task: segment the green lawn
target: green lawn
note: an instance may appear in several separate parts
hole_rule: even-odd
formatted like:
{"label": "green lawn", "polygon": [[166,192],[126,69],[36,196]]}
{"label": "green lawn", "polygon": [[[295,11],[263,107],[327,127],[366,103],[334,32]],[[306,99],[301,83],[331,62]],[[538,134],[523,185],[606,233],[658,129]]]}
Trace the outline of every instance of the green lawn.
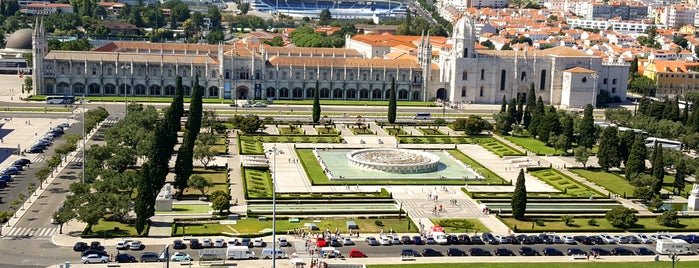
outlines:
{"label": "green lawn", "polygon": [[221,134],[217,134],[216,137],[217,137],[215,145],[212,148],[219,154],[224,154],[227,152],[226,147],[226,139],[225,135]]}
{"label": "green lawn", "polygon": [[[414,233],[418,232],[415,225],[404,217],[400,220],[396,218],[380,219],[344,218],[323,219],[318,222],[314,222],[315,219],[302,219],[297,223],[288,222],[288,219],[278,217],[276,223],[276,229],[277,233],[284,234],[289,230],[293,231],[294,228],[304,228],[304,223],[315,223],[320,229],[324,231],[328,228],[332,233],[337,227],[342,233],[347,233],[346,224],[348,220],[354,221],[358,225],[360,233],[379,233],[382,227],[385,232],[389,232],[392,228],[396,233]],[[272,232],[272,220],[260,221],[256,218],[239,219],[235,224],[221,224],[217,223],[207,224],[186,224],[185,231],[185,235],[207,235],[228,233],[235,234],[259,234]],[[173,235],[174,236],[183,235],[181,225]],[[378,227],[377,222],[383,225]]]}
{"label": "green lawn", "polygon": [[298,127],[278,127],[279,134],[282,135],[303,135],[303,129],[302,129]]}
{"label": "green lawn", "polygon": [[[504,179],[489,169],[483,166],[478,162],[469,157],[465,154],[458,150],[447,150],[453,157],[467,165],[482,176],[485,177],[485,183],[490,184],[505,184],[506,182]],[[469,181],[468,184],[473,184],[475,181]]]}
{"label": "green lawn", "polygon": [[[380,101],[358,100],[320,100],[320,105],[332,105],[355,106],[381,106],[388,107],[388,101]],[[408,106],[427,107],[431,107],[436,106],[435,102],[427,101],[424,102],[420,101],[397,101],[397,106]],[[313,98],[306,100],[275,100],[274,105],[313,105]],[[258,100],[265,103],[265,100]]]}
{"label": "green lawn", "polygon": [[126,237],[135,237],[139,236],[135,229],[135,224],[126,224],[118,222],[101,219],[96,225],[92,226],[92,233],[81,237],[86,238],[103,238]]}
{"label": "green lawn", "polygon": [[400,143],[411,144],[470,144],[474,142],[472,138],[465,136],[398,136],[397,138]]}
{"label": "green lawn", "polygon": [[[559,218],[542,218],[538,219],[544,223],[544,227],[534,223],[537,219],[516,220],[513,218],[500,218],[501,221],[514,230],[516,226],[520,232],[603,232],[607,231],[614,232],[621,232],[625,230],[614,227],[604,218],[595,218],[597,226],[588,225],[589,217],[575,217],[574,222],[572,226],[566,226],[564,222]],[[659,224],[655,217],[639,218],[635,226],[627,230],[630,232],[646,232],[663,231],[680,232],[699,231],[699,218],[680,218],[681,228],[666,227]]]}
{"label": "green lawn", "polygon": [[588,180],[593,182],[598,185],[603,187],[609,191],[622,196],[632,197],[635,192],[635,187],[628,182],[625,178],[615,173],[610,172],[606,172],[601,169],[581,169],[576,168],[568,170]]}
{"label": "green lawn", "polygon": [[208,205],[202,204],[173,204],[173,211],[169,212],[161,212],[155,211],[156,215],[161,214],[206,214],[213,209]]}
{"label": "green lawn", "polygon": [[441,136],[446,135],[446,134],[438,129],[434,128],[418,128],[416,129],[424,135],[431,136]]}
{"label": "green lawn", "polygon": [[525,153],[512,147],[505,144],[497,139],[491,137],[489,138],[482,138],[476,139],[476,143],[481,146],[497,155],[501,157],[506,156],[524,156]]}
{"label": "green lawn", "polygon": [[[671,266],[668,257],[661,258],[662,261],[656,262],[650,261],[650,256],[646,262],[623,263],[619,262],[587,262],[583,261],[577,262],[562,262],[558,263],[554,262],[537,263],[521,262],[513,262],[509,263],[501,262],[475,263],[451,263],[446,264],[434,263],[412,264],[378,265],[367,265],[367,268],[443,268],[445,265],[451,268],[470,268],[474,267],[483,268],[564,268],[615,268],[622,267],[645,268],[666,268]],[[675,268],[687,268],[699,266],[699,262],[695,261],[684,261],[675,263]]]}
{"label": "green lawn", "polygon": [[503,136],[502,137],[504,138],[511,142],[512,142],[538,155],[556,155],[561,153],[557,151],[552,147],[546,146],[546,144],[534,138],[530,137]]}
{"label": "green lawn", "polygon": [[[423,180],[419,179],[413,180],[352,180],[348,182],[347,180],[339,181],[331,181],[324,173],[316,158],[313,154],[312,149],[296,149],[296,152],[303,167],[308,177],[313,185],[343,185],[347,184],[354,185],[434,185],[463,185],[464,181],[450,180]],[[486,180],[480,181],[469,181],[469,184],[501,184],[504,180],[493,173],[479,173],[486,177]],[[473,162],[463,162],[468,165],[471,165],[473,169],[478,171],[477,168],[482,166],[473,160],[469,160]],[[493,174],[489,176],[485,174]]]}
{"label": "green lawn", "polygon": [[[474,199],[490,199],[495,198],[504,199],[508,199],[512,197],[512,192],[469,192],[464,188],[460,189],[469,196]],[[527,195],[528,198],[576,198],[561,192],[557,193],[535,192],[528,192]]]}
{"label": "green lawn", "polygon": [[264,154],[264,152],[260,136],[254,136],[240,135],[238,140],[240,149],[240,154],[245,155],[257,155]]}
{"label": "green lawn", "polygon": [[264,154],[262,143],[336,143],[340,142],[340,135],[265,135],[240,135],[239,140],[240,154],[244,155],[257,154]]}
{"label": "green lawn", "polygon": [[388,128],[384,128],[384,132],[385,131],[390,135],[398,136],[401,135],[408,135],[408,132],[406,131],[402,128],[386,127]]}
{"label": "green lawn", "polygon": [[442,218],[438,219],[430,219],[435,225],[440,226],[445,228],[445,233],[467,233],[474,232],[474,229],[480,233],[486,232],[490,232],[490,229],[485,226],[482,222],[477,219],[447,218]]}
{"label": "green lawn", "polygon": [[[669,175],[665,175],[663,181],[663,189],[664,189],[671,192],[673,191],[674,177],[674,176]],[[693,189],[693,184],[690,182],[686,182],[685,185],[684,189],[681,191],[681,195],[686,198],[687,197],[689,192]]]}
{"label": "green lawn", "polygon": [[[217,190],[222,190],[228,192],[227,181],[227,172],[224,167],[218,167],[216,168],[208,168],[210,169],[196,168],[194,169],[192,175],[200,175],[212,182],[214,186],[209,188],[206,191],[207,194],[211,193]],[[185,196],[200,196],[201,192],[198,190],[190,188],[187,188],[183,194]]]}
{"label": "green lawn", "polygon": [[591,194],[597,197],[606,197],[606,195],[603,195],[599,192],[588,187],[584,185],[580,182],[554,169],[541,169],[543,170],[533,171],[529,173],[538,178],[544,182],[565,193],[571,196],[578,197],[589,197]]}
{"label": "green lawn", "polygon": [[247,198],[272,198],[271,191],[271,179],[270,174],[268,169],[243,168],[243,176],[246,193]]}

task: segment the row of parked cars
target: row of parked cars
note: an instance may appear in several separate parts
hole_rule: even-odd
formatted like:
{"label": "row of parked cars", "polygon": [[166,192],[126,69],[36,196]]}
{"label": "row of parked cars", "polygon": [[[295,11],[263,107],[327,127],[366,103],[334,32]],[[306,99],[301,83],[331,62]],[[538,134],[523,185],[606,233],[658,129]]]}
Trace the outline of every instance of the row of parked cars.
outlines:
{"label": "row of parked cars", "polygon": [[[524,256],[542,256],[588,255],[592,256],[611,255],[655,255],[655,252],[645,247],[640,247],[633,250],[623,247],[614,247],[611,251],[602,248],[594,247],[587,252],[578,248],[568,248],[565,253],[555,248],[547,247],[540,252],[532,247],[521,247],[518,251],[519,255]],[[491,252],[482,248],[474,247],[467,251],[457,248],[447,248],[446,256],[518,256],[511,249],[505,248],[497,248]],[[401,250],[401,256],[406,257],[416,257],[445,256],[441,251],[431,248],[426,248],[419,252],[413,249],[406,248]]]}
{"label": "row of parked cars", "polygon": [[61,136],[65,133],[64,129],[70,127],[69,123],[61,123],[47,132],[38,140],[25,151],[31,153],[43,153],[45,149],[53,144],[53,140]]}
{"label": "row of parked cars", "polygon": [[4,168],[0,171],[0,189],[7,187],[10,182],[14,182],[14,178],[12,176],[20,174],[24,170],[26,166],[32,162],[30,160],[25,158],[14,160],[11,166]]}
{"label": "row of parked cars", "polygon": [[566,244],[573,245],[577,244],[592,245],[619,244],[652,244],[658,239],[668,238],[677,239],[681,239],[690,243],[699,243],[699,235],[674,235],[663,233],[648,235],[641,233],[634,235],[614,235],[604,234],[587,236],[583,235],[575,235],[577,236],[565,235],[561,236],[556,234],[544,233],[536,235],[495,235],[487,232],[480,235],[474,235],[470,236],[465,234],[457,235],[447,235],[445,240],[439,243],[432,237],[413,236],[413,237],[408,236],[396,237],[386,236],[378,239],[374,237],[368,237],[364,240],[371,246],[384,245],[393,245],[410,244],[421,245],[425,244],[458,245],[476,245],[489,244],[493,245],[502,244],[522,244],[526,245],[539,244]]}

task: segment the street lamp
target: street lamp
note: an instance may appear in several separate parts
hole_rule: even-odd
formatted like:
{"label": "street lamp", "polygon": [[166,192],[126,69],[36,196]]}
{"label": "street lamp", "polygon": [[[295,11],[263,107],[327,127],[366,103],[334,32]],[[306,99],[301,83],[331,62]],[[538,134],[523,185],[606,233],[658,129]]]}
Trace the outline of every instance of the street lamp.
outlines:
{"label": "street lamp", "polygon": [[272,268],[276,268],[277,251],[276,250],[276,155],[284,152],[276,148],[276,145],[273,145],[272,149],[268,150],[267,153],[272,154],[273,160],[272,171],[271,175],[272,185],[272,200],[273,204],[272,213],[273,213],[272,218],[272,225],[273,223],[272,230],[273,228],[272,235],[272,246],[273,244],[272,251],[273,251],[272,258]]}
{"label": "street lamp", "polygon": [[86,123],[85,118],[85,105],[86,99],[85,101],[85,97],[83,94],[81,102],[82,106],[82,158],[82,183],[85,183],[86,174],[85,173],[85,165],[86,163],[85,158],[86,134],[85,127]]}
{"label": "street lamp", "polygon": [[680,258],[678,257],[676,252],[672,252],[668,257],[671,259],[672,263],[672,268],[676,267],[675,266],[675,262],[678,261],[676,262],[680,261]]}
{"label": "street lamp", "polygon": [[[117,71],[117,81],[120,81],[118,80],[120,76],[119,74],[119,70],[126,72],[127,71],[130,69],[130,65],[129,65],[125,63],[118,66]],[[125,118],[128,113],[128,96],[126,88],[126,84],[122,82],[122,83],[124,87],[125,107]],[[118,83],[117,82],[117,87],[120,92],[121,89]]]}

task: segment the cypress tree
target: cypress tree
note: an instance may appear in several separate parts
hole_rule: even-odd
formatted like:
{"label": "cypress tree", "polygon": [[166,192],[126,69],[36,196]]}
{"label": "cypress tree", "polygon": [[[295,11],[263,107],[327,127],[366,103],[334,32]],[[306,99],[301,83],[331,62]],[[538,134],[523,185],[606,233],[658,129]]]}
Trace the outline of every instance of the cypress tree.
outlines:
{"label": "cypress tree", "polygon": [[389,123],[391,124],[395,123],[396,119],[396,111],[397,107],[396,93],[395,82],[395,78],[392,78],[391,82],[391,86],[389,95],[388,112],[387,118]]}
{"label": "cypress tree", "polygon": [[314,91],[314,95],[312,111],[312,119],[313,123],[317,123],[320,121],[321,109],[319,99],[319,82],[320,81],[316,80]]}
{"label": "cypress tree", "polygon": [[188,186],[187,182],[192,173],[193,165],[193,151],[196,139],[201,128],[202,112],[202,100],[203,90],[199,84],[199,80],[197,75],[192,90],[192,96],[190,102],[190,112],[186,123],[182,147],[180,146],[176,161],[175,172],[175,181],[174,186],[178,191],[178,195],[181,195]]}
{"label": "cypress tree", "polygon": [[514,218],[520,220],[524,218],[526,210],[527,198],[527,192],[525,184],[525,177],[524,170],[520,169],[519,175],[518,175],[511,201],[512,215]]}
{"label": "cypress tree", "polygon": [[512,124],[517,122],[517,106],[516,99],[514,98],[512,98],[509,103],[507,108],[507,112],[509,115],[510,124]]}
{"label": "cypress tree", "polygon": [[574,137],[574,121],[573,117],[569,114],[564,114],[565,117],[562,119],[563,123],[563,131],[562,136],[563,134],[567,138],[564,150],[567,151],[572,148],[572,137]]}
{"label": "cypress tree", "polygon": [[673,185],[674,192],[679,193],[677,194],[681,193],[685,186],[686,181],[685,180],[687,172],[687,166],[685,161],[683,158],[679,158],[676,165],[675,166],[676,172],[674,180]]}
{"label": "cypress tree", "polygon": [[500,113],[502,113],[506,112],[507,106],[506,96],[504,95],[503,94],[502,102],[500,110]]}
{"label": "cypress tree", "polygon": [[628,181],[635,175],[645,172],[646,148],[644,140],[640,135],[636,135],[630,152],[628,160],[625,166],[625,174]]}
{"label": "cypress tree", "polygon": [[592,148],[595,143],[595,134],[593,112],[593,107],[590,103],[585,108],[580,128],[580,138],[579,145],[583,146],[587,148]]}
{"label": "cypress tree", "polygon": [[677,95],[673,100],[671,105],[670,120],[674,121],[676,122],[680,120],[680,115],[679,98]]}
{"label": "cypress tree", "polygon": [[654,179],[653,187],[653,191],[655,194],[659,194],[661,189],[662,189],[664,176],[665,172],[664,171],[664,164],[662,144],[657,144],[656,142],[655,148],[653,153],[652,170],[652,175]]}
{"label": "cypress tree", "polygon": [[619,143],[619,147],[618,153],[620,161],[626,166],[627,161],[628,161],[631,149],[634,143],[635,137],[635,133],[632,131],[625,131],[620,133]]}
{"label": "cypress tree", "polygon": [[599,165],[606,171],[613,167],[618,167],[620,163],[619,156],[619,146],[618,131],[616,127],[608,126],[603,131],[600,140],[598,153],[597,153]]}
{"label": "cypress tree", "polygon": [[532,119],[529,126],[528,131],[533,135],[531,136],[535,137],[539,134],[538,133],[539,126],[544,119],[545,109],[541,96],[538,97],[538,98],[535,106],[532,113]]}
{"label": "cypress tree", "polygon": [[524,113],[524,100],[522,97],[518,96],[517,101],[517,111],[515,121],[517,124],[521,124],[522,122],[523,117]]}
{"label": "cypress tree", "polygon": [[532,114],[535,108],[536,104],[535,86],[533,82],[532,84],[531,82],[529,92],[527,96],[526,102],[526,106],[524,112],[523,119],[523,124],[525,128],[529,129],[532,117]]}
{"label": "cypress tree", "polygon": [[629,76],[631,77],[636,73],[638,72],[638,58],[636,57],[635,56],[631,62],[631,63],[629,71]]}
{"label": "cypress tree", "polygon": [[689,112],[689,105],[687,104],[685,104],[685,106],[679,119],[679,120],[682,124],[686,124],[688,120],[689,115],[688,110]]}

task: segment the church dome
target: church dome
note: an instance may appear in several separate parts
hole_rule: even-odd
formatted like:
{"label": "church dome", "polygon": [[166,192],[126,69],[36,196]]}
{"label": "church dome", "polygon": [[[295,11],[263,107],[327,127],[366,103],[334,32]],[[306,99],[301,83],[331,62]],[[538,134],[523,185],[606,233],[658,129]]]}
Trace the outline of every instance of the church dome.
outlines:
{"label": "church dome", "polygon": [[11,34],[6,40],[6,49],[28,50],[32,50],[32,45],[33,29],[21,29]]}

